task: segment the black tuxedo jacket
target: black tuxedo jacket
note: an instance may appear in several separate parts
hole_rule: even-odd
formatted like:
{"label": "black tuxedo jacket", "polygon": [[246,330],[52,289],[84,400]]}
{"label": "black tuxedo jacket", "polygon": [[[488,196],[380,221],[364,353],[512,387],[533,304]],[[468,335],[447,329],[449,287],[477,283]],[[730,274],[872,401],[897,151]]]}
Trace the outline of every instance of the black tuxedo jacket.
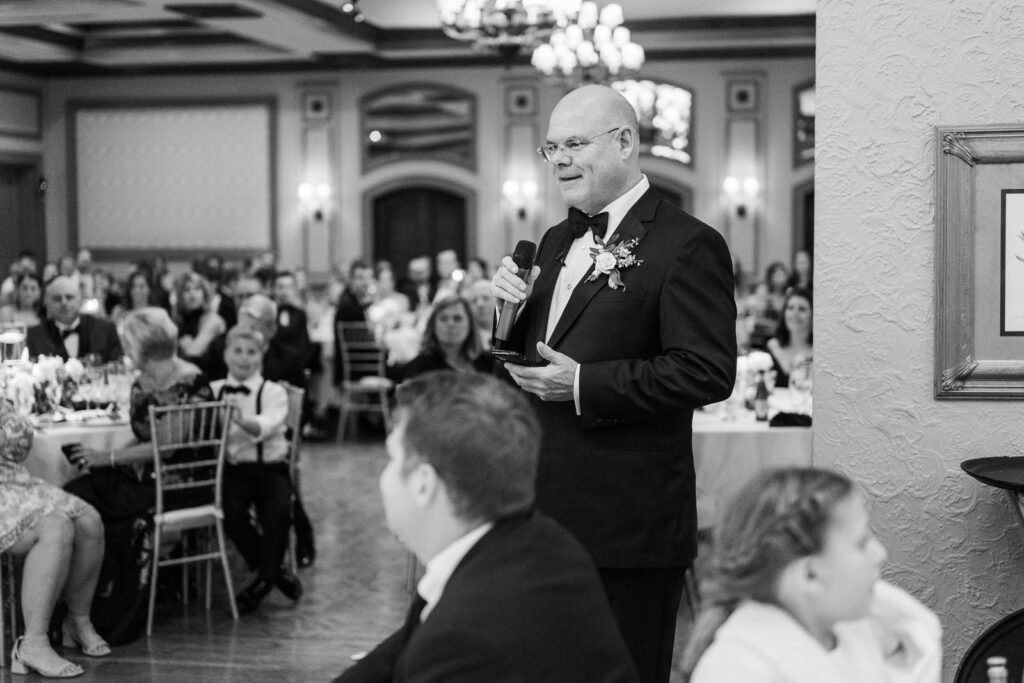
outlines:
{"label": "black tuxedo jacket", "polygon": [[450,578],[438,603],[423,622],[418,624],[418,604],[405,625],[337,679],[341,683],[402,682],[445,682],[602,683],[637,681],[637,677],[594,568],[583,548],[563,529],[541,514],[528,513],[501,520],[467,553]]}
{"label": "black tuxedo jacket", "polygon": [[[78,357],[82,358],[91,353],[99,354],[105,363],[122,359],[123,353],[115,325],[106,320],[84,314],[80,316]],[[47,319],[27,330],[27,344],[30,356],[35,357],[39,355],[60,356],[66,361],[69,356],[55,322]]]}
{"label": "black tuxedo jacket", "polygon": [[[592,554],[599,568],[643,568],[689,566],[696,555],[696,496],[691,445],[693,408],[725,399],[732,391],[736,368],[735,308],[731,256],[720,233],[664,201],[649,189],[628,212],[608,243],[639,238],[634,254],[644,262],[621,271],[624,288],[610,289],[606,275],[586,283],[593,267],[574,290],[548,341],[548,345],[580,363],[579,386],[581,413],[578,417],[573,401],[543,402],[530,395],[542,421],[543,436],[537,483],[537,508],[565,526]],[[564,220],[543,235],[535,262],[542,269],[510,337],[510,346],[537,357],[536,341],[544,341],[553,291],[573,236]]]}

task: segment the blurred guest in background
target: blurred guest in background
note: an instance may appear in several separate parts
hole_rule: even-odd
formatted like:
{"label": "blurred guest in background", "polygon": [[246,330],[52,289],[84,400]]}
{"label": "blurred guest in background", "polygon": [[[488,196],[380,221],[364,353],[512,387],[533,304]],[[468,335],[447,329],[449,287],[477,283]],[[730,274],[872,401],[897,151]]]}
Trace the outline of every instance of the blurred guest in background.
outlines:
{"label": "blurred guest in background", "polygon": [[[356,258],[350,265],[348,281],[344,290],[336,305],[334,323],[333,328],[337,331],[339,322],[367,322],[366,311],[373,302],[376,290],[373,269],[367,262]],[[344,379],[341,356],[340,341],[335,333],[334,346],[334,355],[335,363],[334,380],[336,384],[340,384]]]}
{"label": "blurred guest in background", "polygon": [[813,268],[811,255],[807,251],[801,250],[795,253],[792,266],[792,273],[789,283],[791,287],[797,287],[811,292],[813,285]]}
{"label": "blurred guest in background", "polygon": [[479,257],[472,257],[467,263],[462,284],[463,291],[474,283],[481,280],[489,281],[491,276],[487,261]]}
{"label": "blurred guest in background", "polygon": [[807,361],[813,356],[813,334],[812,330],[813,308],[811,294],[808,290],[793,288],[785,299],[783,307],[783,316],[776,330],[775,336],[768,341],[767,348],[772,356],[776,373],[775,387],[789,387],[789,377],[796,365]]}
{"label": "blurred guest in background", "polygon": [[22,322],[29,326],[40,324],[43,316],[42,295],[42,284],[38,276],[33,272],[23,272],[17,279],[11,305],[0,306],[0,322]]}
{"label": "blurred guest in background", "polygon": [[208,284],[202,276],[190,271],[181,275],[176,282],[175,291],[174,320],[178,327],[178,352],[181,357],[197,366],[208,374],[213,366],[213,356],[210,352],[210,344],[218,336],[226,332],[224,321],[215,311],[211,310],[211,293]]}
{"label": "blurred guest in background", "polygon": [[116,322],[122,319],[127,312],[141,308],[159,305],[151,284],[148,273],[138,270],[133,270],[129,275],[126,281],[126,292],[123,303],[115,307],[110,317]]}
{"label": "blurred guest in background", "polygon": [[277,306],[275,331],[270,338],[264,362],[265,376],[274,381],[285,381],[297,387],[305,389],[308,385],[306,371],[310,361],[311,345],[306,314],[298,291],[296,278],[291,271],[280,271],[275,275],[273,293]]}
{"label": "blurred guest in background", "polygon": [[43,264],[40,277],[44,286],[47,284],[60,274],[59,271],[59,267],[57,263],[53,261],[48,261]]}
{"label": "blurred guest in background", "polygon": [[432,278],[431,261],[428,256],[422,255],[410,260],[407,267],[407,275],[398,283],[398,291],[402,292],[409,298],[412,309],[418,313],[430,306],[435,296],[436,288],[436,281]]}
{"label": "blurred guest in background", "polygon": [[[17,259],[10,265],[8,277],[0,284],[0,304],[7,304],[13,301],[17,281],[21,275],[28,273],[39,275],[37,260],[34,252],[30,250],[24,250],[19,254]],[[44,284],[47,280],[41,280]]]}
{"label": "blurred guest in background", "polygon": [[44,298],[46,309],[46,319],[39,324],[28,329],[27,344],[30,355],[34,357],[39,355],[58,356],[66,360],[70,357],[83,358],[90,354],[98,354],[104,363],[122,359],[122,348],[115,326],[108,321],[91,315],[81,313],[81,294],[77,283],[70,277],[58,276],[46,288]]}
{"label": "blurred guest in background", "polygon": [[473,315],[473,325],[480,340],[482,349],[487,352],[490,348],[496,309],[495,297],[492,292],[489,280],[478,280],[469,286],[464,295],[468,301]]}
{"label": "blurred guest in background", "polygon": [[419,355],[403,367],[403,376],[407,379],[432,370],[452,370],[462,372],[475,371],[489,373],[493,368],[490,356],[482,352],[479,337],[474,328],[473,315],[468,302],[459,296],[451,295],[436,301],[428,320]]}
{"label": "blurred guest in background", "polygon": [[460,267],[460,263],[456,252],[452,249],[439,251],[435,258],[437,281],[435,288],[434,300],[453,294],[458,293],[461,280],[464,274]]}
{"label": "blurred guest in background", "polygon": [[936,616],[915,598],[878,578],[888,553],[872,532],[865,501],[847,477],[829,470],[796,468],[763,472],[747,483],[729,506],[715,530],[714,555],[708,593],[682,661],[683,680],[692,683],[718,683],[728,681],[770,681],[778,683],[823,683],[899,681],[906,683],[939,683],[941,663],[941,626]]}
{"label": "blurred guest in background", "polygon": [[767,266],[764,282],[758,284],[753,294],[748,298],[746,309],[752,324],[747,324],[750,331],[749,344],[752,349],[766,350],[767,340],[773,336],[781,317],[789,280],[788,270],[782,262],[776,261]]}

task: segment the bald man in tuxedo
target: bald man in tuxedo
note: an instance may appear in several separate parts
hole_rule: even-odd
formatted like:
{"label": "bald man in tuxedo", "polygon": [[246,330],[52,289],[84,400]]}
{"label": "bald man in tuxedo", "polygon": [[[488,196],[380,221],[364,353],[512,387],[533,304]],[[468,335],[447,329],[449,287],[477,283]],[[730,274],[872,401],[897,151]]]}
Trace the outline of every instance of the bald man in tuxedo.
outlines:
{"label": "bald man in tuxedo", "polygon": [[58,276],[46,287],[45,296],[46,318],[39,324],[28,329],[26,340],[30,356],[35,357],[40,355],[59,356],[66,361],[69,357],[84,358],[92,353],[98,355],[103,363],[122,359],[123,353],[116,327],[107,320],[80,313],[82,299],[78,283],[70,277]]}
{"label": "bald man in tuxedo", "polygon": [[512,378],[532,399],[541,419],[543,438],[537,478],[537,508],[570,530],[592,554],[619,625],[643,681],[669,681],[676,617],[685,575],[696,554],[696,499],[692,444],[692,412],[697,407],[725,399],[732,391],[736,366],[735,309],[731,256],[720,233],[660,198],[639,168],[638,117],[627,100],[611,88],[589,84],[567,94],[552,111],[546,142],[539,147],[569,208],[569,218],[548,230],[539,243],[535,265],[525,282],[517,276],[517,265],[507,256],[491,282],[496,300],[525,302],[506,345],[545,363],[543,367],[505,364]]}

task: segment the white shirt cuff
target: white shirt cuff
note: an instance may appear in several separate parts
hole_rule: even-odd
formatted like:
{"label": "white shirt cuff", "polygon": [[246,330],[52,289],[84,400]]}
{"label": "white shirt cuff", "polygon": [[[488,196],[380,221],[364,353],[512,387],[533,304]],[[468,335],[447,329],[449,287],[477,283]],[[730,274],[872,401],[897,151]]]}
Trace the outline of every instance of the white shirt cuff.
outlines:
{"label": "white shirt cuff", "polygon": [[581,363],[576,365],[573,386],[573,393],[575,408],[577,416],[581,416],[581,409],[579,387]]}

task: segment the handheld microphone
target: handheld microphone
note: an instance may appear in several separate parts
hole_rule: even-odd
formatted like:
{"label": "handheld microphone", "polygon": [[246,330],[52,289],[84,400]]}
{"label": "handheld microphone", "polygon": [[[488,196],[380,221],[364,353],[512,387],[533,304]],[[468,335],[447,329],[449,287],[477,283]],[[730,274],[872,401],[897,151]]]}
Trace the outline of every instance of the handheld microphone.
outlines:
{"label": "handheld microphone", "polygon": [[[499,317],[492,340],[494,347],[500,349],[503,341],[507,340],[516,318],[520,304],[502,299],[500,307]],[[532,241],[522,240],[517,243],[512,258],[518,269],[518,276],[526,282],[532,269],[537,247]]]}

